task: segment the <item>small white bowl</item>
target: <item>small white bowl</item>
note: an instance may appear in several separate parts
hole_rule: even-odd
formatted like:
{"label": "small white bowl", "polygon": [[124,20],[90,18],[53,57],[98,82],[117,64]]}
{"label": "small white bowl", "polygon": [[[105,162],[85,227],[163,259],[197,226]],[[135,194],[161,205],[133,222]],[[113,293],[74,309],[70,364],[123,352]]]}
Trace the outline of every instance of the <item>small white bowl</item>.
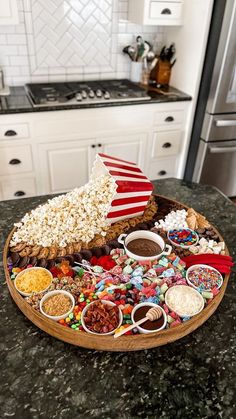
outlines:
{"label": "small white bowl", "polygon": [[[199,238],[198,234],[193,230],[189,228],[185,228],[183,229],[178,229],[181,230],[187,230],[194,234],[196,238],[196,239],[195,243],[194,243],[190,245],[186,245],[178,244],[173,241],[169,238],[169,233],[173,230],[169,230],[167,233],[167,237],[170,242],[173,246],[179,247],[183,249],[188,249],[192,246],[196,246],[198,244]],[[174,230],[178,230],[177,227],[176,229],[172,229]]]}
{"label": "small white bowl", "polygon": [[86,331],[87,332],[95,335],[102,336],[111,335],[115,333],[115,331],[121,327],[123,319],[123,315],[121,309],[117,306],[119,310],[119,323],[116,329],[106,333],[99,333],[91,331],[90,329],[86,327],[86,325],[84,321],[84,317],[87,311],[90,306],[98,301],[100,301],[104,304],[106,304],[112,306],[116,306],[116,304],[110,301],[106,300],[97,300],[93,302],[92,302],[86,306],[84,308],[81,315],[81,322],[83,327]]}
{"label": "small white bowl", "polygon": [[[195,289],[186,285],[174,285],[167,290],[165,294],[165,303],[171,311],[175,312],[178,316],[182,318],[187,317],[192,317],[200,313],[204,308],[204,300],[201,294]],[[189,304],[191,305],[194,297],[198,299],[199,304],[195,311],[190,313]],[[184,311],[182,307],[183,304],[185,304]],[[182,295],[178,295],[180,291]],[[174,298],[172,297],[174,293]]]}
{"label": "small white bowl", "polygon": [[[51,291],[44,295],[40,302],[40,310],[43,315],[52,320],[57,321],[65,318],[73,311],[75,304],[75,300],[72,294],[64,290],[53,290],[55,291]],[[72,303],[70,310],[62,315],[58,316],[51,316],[44,312],[43,308],[43,304],[48,298],[54,296],[52,295],[63,294],[68,297],[69,297]]]}
{"label": "small white bowl", "polygon": [[145,334],[154,333],[162,330],[166,327],[167,319],[166,313],[162,307],[154,303],[150,302],[142,302],[144,303],[140,303],[135,306],[131,313],[131,319],[133,323],[135,323],[134,316],[135,312],[141,307],[145,306],[156,307],[158,306],[162,311],[164,319],[164,323],[163,324],[159,329],[151,330],[146,329],[141,326],[137,326],[137,330],[138,329],[140,333]]}
{"label": "small white bowl", "polygon": [[[30,267],[32,268],[27,268],[22,271],[18,273],[14,281],[14,285],[17,291],[22,295],[26,297],[30,296],[37,293],[38,294],[46,291],[51,285],[53,278],[53,277],[52,273],[48,270],[44,268],[40,267]],[[51,281],[49,285],[44,289],[37,292],[35,292],[27,293],[20,290],[17,286],[17,281],[21,276],[27,272],[33,271],[34,270],[39,270],[47,272],[48,275],[51,279]]]}
{"label": "small white bowl", "polygon": [[[122,244],[124,247],[126,254],[131,258],[135,260],[142,261],[156,260],[161,258],[162,256],[166,255],[170,255],[172,248],[170,245],[166,244],[161,236],[151,231],[138,230],[126,235],[128,234],[121,234],[118,239],[118,242]],[[140,256],[135,254],[128,250],[126,246],[127,246],[129,242],[130,242],[136,239],[147,239],[152,241],[156,243],[160,246],[162,252],[158,254],[153,256]]]}
{"label": "small white bowl", "polygon": [[[223,278],[221,274],[218,270],[214,268],[209,265],[203,264],[195,264],[188,268],[186,272],[186,279],[189,285],[197,290],[200,288],[196,286],[195,286],[188,277],[190,272],[195,269],[200,267],[205,268],[207,268],[218,273],[220,277],[221,281],[219,287],[218,285],[217,289],[220,289],[223,283]],[[203,291],[210,292],[213,288],[209,289],[205,289],[201,291]]]}

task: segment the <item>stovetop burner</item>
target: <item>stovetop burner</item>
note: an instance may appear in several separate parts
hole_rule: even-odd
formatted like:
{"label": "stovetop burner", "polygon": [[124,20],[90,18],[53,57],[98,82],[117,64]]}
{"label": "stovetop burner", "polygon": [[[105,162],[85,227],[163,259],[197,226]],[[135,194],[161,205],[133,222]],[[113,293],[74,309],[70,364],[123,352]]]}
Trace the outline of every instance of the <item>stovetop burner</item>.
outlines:
{"label": "stovetop burner", "polygon": [[34,107],[77,105],[86,105],[109,102],[137,101],[144,100],[149,100],[150,98],[144,89],[128,80],[125,79],[121,80],[106,80],[98,81],[80,82],[50,83],[28,84],[25,87],[28,95]]}

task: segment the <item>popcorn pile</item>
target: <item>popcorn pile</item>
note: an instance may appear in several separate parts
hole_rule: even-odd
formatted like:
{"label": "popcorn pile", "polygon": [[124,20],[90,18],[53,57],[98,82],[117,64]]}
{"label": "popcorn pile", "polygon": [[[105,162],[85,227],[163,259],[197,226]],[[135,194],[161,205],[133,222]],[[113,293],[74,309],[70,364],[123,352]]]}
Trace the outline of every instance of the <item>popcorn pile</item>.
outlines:
{"label": "popcorn pile", "polygon": [[106,218],[110,206],[117,187],[114,180],[111,176],[103,175],[96,179],[92,177],[90,181],[83,187],[77,188],[66,194],[54,198],[50,200],[45,204],[38,207],[25,215],[20,223],[14,224],[18,229],[14,234],[11,241],[10,246],[14,246],[18,243],[25,242],[31,245],[41,245],[45,247],[56,244],[63,248],[68,244],[80,241],[87,243],[93,239],[96,234],[100,234],[105,236],[109,223]]}

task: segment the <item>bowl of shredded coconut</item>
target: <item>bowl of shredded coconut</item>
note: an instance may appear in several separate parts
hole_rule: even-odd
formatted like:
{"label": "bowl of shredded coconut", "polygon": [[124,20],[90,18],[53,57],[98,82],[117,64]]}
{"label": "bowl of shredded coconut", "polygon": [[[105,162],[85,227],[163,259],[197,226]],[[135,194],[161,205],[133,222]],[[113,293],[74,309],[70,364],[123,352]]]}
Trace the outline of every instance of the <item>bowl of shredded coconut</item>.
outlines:
{"label": "bowl of shredded coconut", "polygon": [[165,295],[165,302],[168,307],[178,315],[183,318],[186,317],[191,317],[198,314],[203,310],[204,306],[204,300],[202,296],[198,291],[193,288],[189,286],[183,285],[177,285],[168,289]]}

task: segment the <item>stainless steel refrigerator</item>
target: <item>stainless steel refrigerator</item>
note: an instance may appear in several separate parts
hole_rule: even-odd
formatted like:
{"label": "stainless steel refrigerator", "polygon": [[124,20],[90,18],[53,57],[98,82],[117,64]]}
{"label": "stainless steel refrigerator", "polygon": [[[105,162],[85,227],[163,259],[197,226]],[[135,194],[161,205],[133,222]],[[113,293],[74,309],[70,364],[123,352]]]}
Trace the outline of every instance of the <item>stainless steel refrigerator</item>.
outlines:
{"label": "stainless steel refrigerator", "polygon": [[206,53],[202,79],[189,151],[185,174],[185,180],[191,180],[202,183],[213,185],[220,189],[223,193],[230,197],[236,196],[236,0],[215,1],[215,8],[213,12],[211,28]]}

